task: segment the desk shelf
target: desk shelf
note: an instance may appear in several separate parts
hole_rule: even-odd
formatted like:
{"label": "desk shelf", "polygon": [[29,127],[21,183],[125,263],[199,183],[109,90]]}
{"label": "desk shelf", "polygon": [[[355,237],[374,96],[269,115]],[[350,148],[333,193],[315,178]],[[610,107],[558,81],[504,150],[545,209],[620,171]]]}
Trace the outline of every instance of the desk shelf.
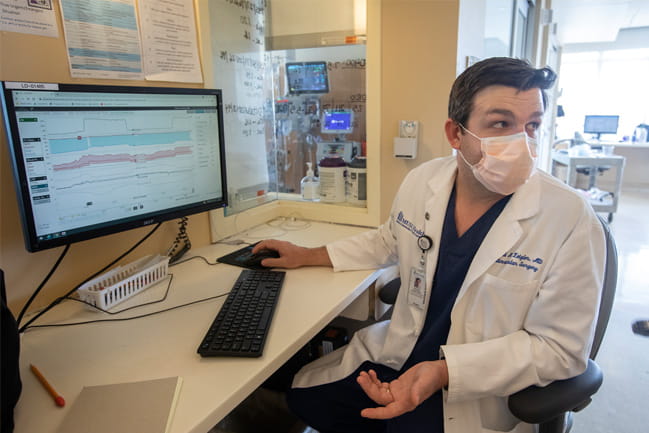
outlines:
{"label": "desk shelf", "polygon": [[621,186],[625,160],[623,156],[616,155],[594,154],[585,156],[579,155],[572,155],[568,152],[564,151],[552,151],[553,166],[566,166],[566,175],[562,180],[572,187],[577,187],[577,179],[578,169],[586,168],[589,174],[589,180],[588,191],[585,192],[588,196],[590,192],[595,191],[597,181],[597,177],[601,169],[616,169],[615,183],[614,188],[603,192],[609,194],[602,197],[595,197],[589,196],[589,201],[596,212],[608,213],[608,218],[609,224],[613,219],[613,215],[617,210],[621,190]]}

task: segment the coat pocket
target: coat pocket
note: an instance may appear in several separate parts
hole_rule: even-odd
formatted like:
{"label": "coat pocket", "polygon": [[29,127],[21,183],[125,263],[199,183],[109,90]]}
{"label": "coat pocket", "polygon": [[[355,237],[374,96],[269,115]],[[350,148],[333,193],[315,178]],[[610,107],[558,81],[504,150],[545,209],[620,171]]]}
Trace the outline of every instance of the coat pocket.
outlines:
{"label": "coat pocket", "polygon": [[537,279],[524,282],[515,282],[491,275],[486,274],[474,283],[473,286],[467,293],[466,327],[470,334],[479,341],[503,336],[522,329],[525,318],[530,307],[537,294],[540,283]]}

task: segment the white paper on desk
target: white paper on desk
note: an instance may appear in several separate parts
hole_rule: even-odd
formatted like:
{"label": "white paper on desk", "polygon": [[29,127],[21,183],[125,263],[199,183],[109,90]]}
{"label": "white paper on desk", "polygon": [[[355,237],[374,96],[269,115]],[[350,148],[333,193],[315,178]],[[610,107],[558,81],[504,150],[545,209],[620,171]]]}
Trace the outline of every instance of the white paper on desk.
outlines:
{"label": "white paper on desk", "polygon": [[198,83],[203,81],[198,50],[194,12],[193,0],[169,0],[162,2],[158,0],[139,0],[138,5],[144,57],[145,78],[149,80],[191,82]]}
{"label": "white paper on desk", "polygon": [[137,18],[135,9],[134,0],[60,0],[71,75],[75,77],[114,79],[144,79]]}
{"label": "white paper on desk", "polygon": [[51,37],[58,37],[58,30],[55,13],[53,7],[53,0],[0,0],[0,31],[16,32]]}
{"label": "white paper on desk", "polygon": [[169,431],[183,379],[176,377],[138,382],[124,383],[84,387],[67,414],[57,432],[64,433],[164,433]]}

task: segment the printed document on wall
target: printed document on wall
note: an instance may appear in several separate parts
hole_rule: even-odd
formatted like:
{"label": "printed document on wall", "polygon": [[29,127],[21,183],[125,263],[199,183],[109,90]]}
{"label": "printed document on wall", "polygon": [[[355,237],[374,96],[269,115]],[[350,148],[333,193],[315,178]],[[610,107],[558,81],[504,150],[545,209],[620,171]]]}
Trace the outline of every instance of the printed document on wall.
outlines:
{"label": "printed document on wall", "polygon": [[70,68],[72,77],[116,79],[143,79],[144,75],[137,19],[134,0],[61,0],[61,7]]}
{"label": "printed document on wall", "polygon": [[16,32],[51,37],[58,37],[58,31],[56,17],[53,8],[53,0],[0,0],[0,31]]}
{"label": "printed document on wall", "polygon": [[198,83],[203,81],[197,43],[196,28],[194,15],[193,0],[138,0],[138,9],[140,20],[145,75],[147,80],[191,82]]}

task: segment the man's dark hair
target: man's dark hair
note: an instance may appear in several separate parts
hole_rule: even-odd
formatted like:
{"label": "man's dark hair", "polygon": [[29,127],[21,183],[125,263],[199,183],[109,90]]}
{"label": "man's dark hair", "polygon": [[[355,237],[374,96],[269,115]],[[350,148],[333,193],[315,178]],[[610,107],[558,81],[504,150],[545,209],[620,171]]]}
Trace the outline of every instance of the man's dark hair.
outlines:
{"label": "man's dark hair", "polygon": [[538,69],[534,68],[525,60],[503,57],[493,57],[478,62],[466,69],[455,81],[450,92],[448,110],[448,117],[455,121],[465,125],[473,108],[473,99],[476,93],[485,88],[494,85],[501,85],[515,88],[521,91],[537,88],[541,89],[544,108],[547,104],[547,97],[545,90],[551,88],[557,78],[554,71],[548,67]]}

